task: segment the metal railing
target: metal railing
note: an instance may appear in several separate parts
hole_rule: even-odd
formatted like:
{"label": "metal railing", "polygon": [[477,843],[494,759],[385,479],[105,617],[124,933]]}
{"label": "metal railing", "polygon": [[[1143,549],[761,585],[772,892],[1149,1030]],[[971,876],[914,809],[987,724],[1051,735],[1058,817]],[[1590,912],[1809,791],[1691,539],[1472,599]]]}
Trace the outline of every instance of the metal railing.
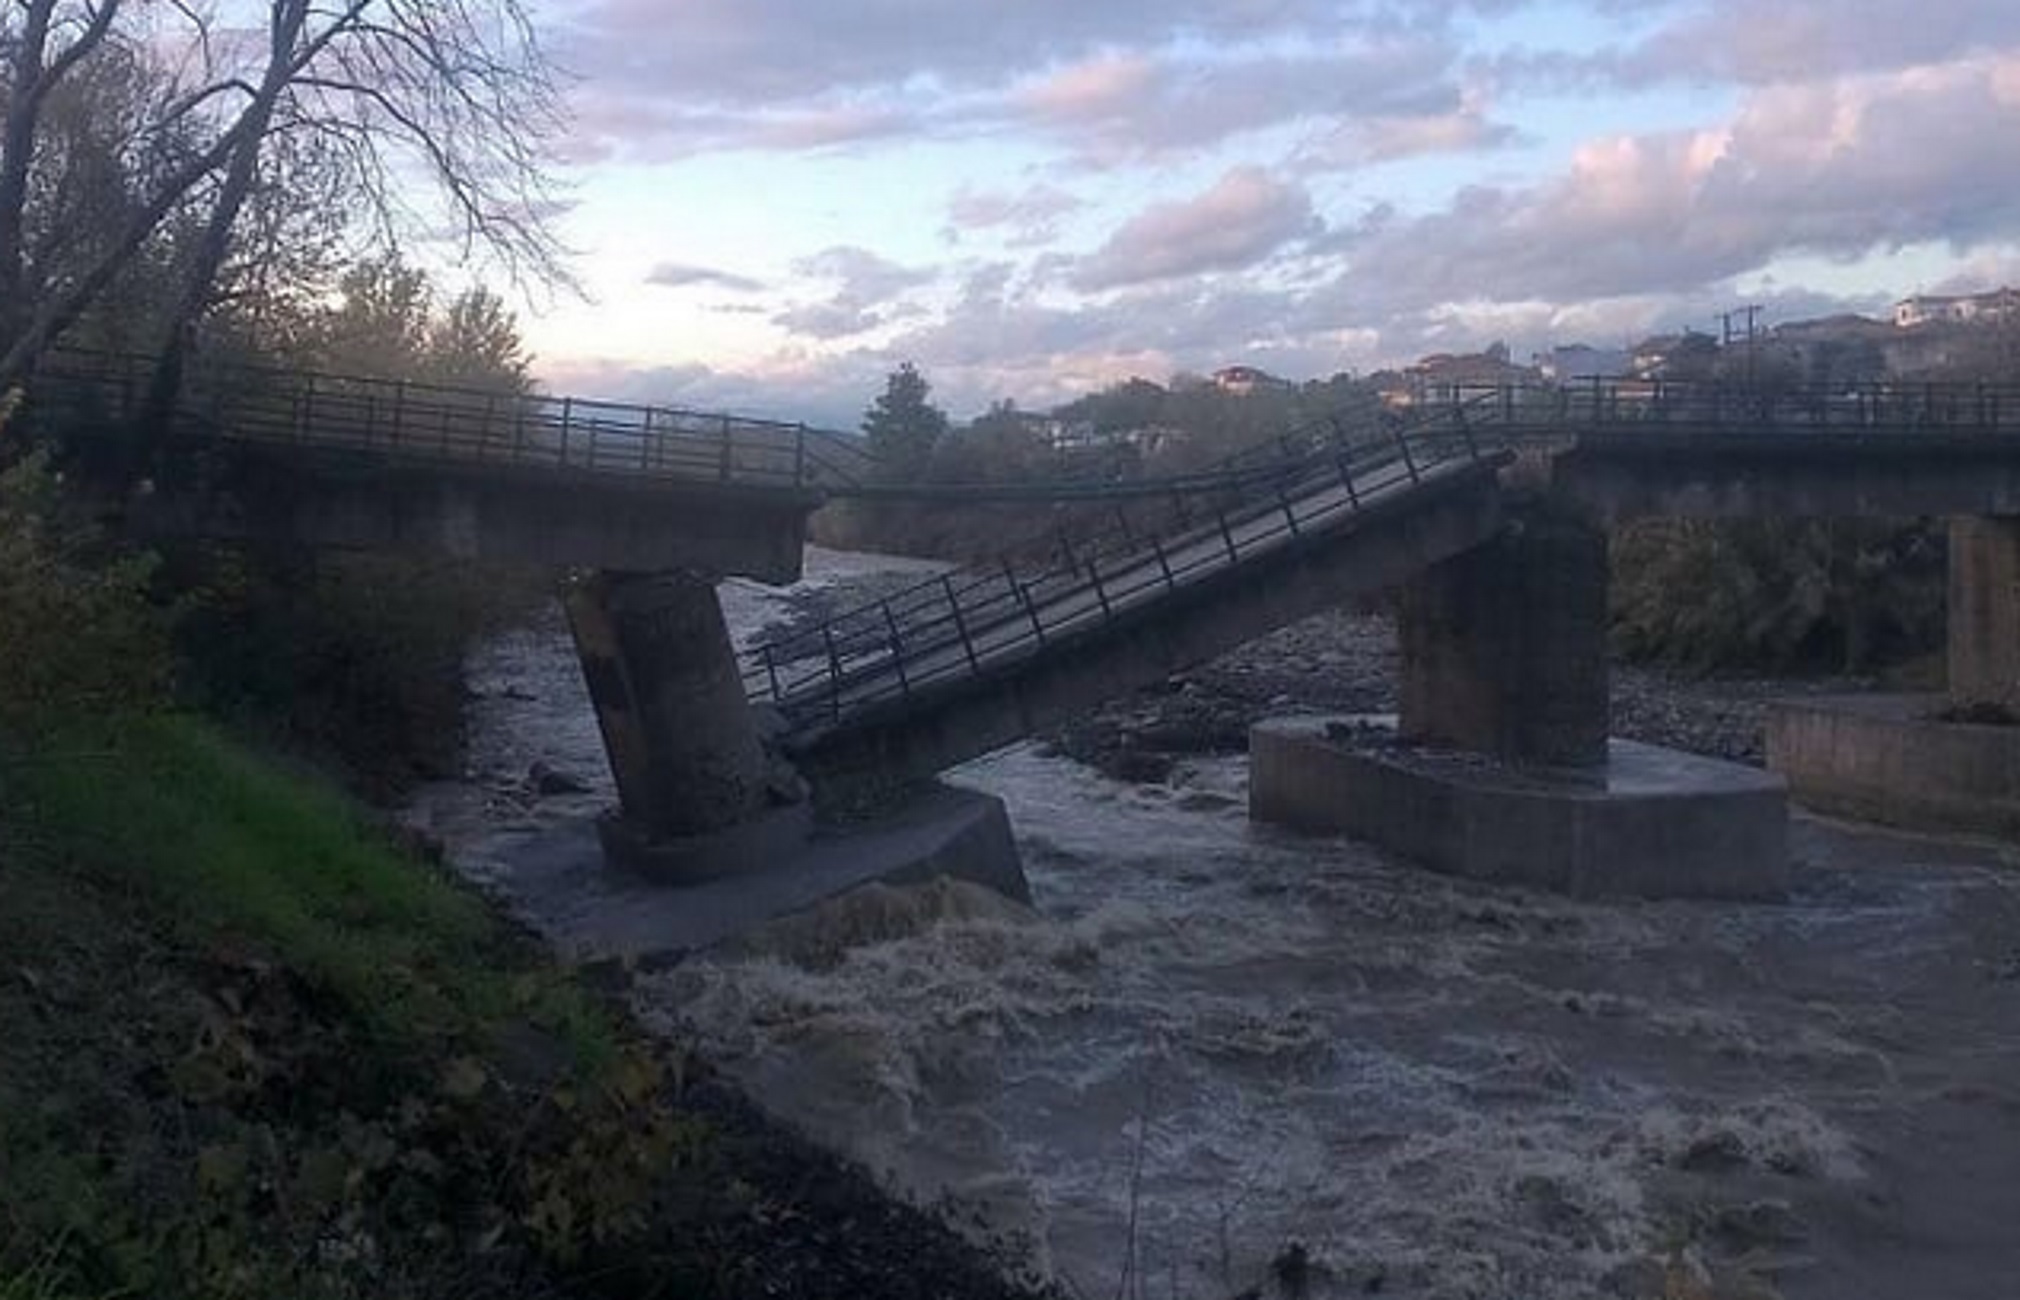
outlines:
{"label": "metal railing", "polygon": [[1020,572],[1008,559],[989,570],[947,574],[753,646],[742,658],[745,689],[752,698],[778,708],[795,731],[838,723],[851,714],[1005,666],[1130,614],[1197,582],[1346,518],[1455,467],[1503,454],[1476,437],[1469,407],[1455,404],[1401,425],[1370,417],[1354,424],[1323,420],[1231,460],[1240,472],[1219,471],[1229,496],[1217,500],[1175,495],[1153,512],[1121,510],[1106,527],[1057,538],[1049,564],[1035,572]]}
{"label": "metal railing", "polygon": [[[191,364],[165,430],[171,440],[271,443],[313,450],[374,453],[399,462],[454,467],[481,466],[664,481],[814,490],[837,471],[845,435],[828,434],[797,424],[663,406],[493,392],[433,384],[200,361]],[[72,427],[88,431],[126,424],[141,417],[155,361],[144,356],[57,349],[44,357],[29,378],[30,410],[75,416]]]}
{"label": "metal railing", "polygon": [[1691,433],[1820,432],[1882,434],[1941,432],[1970,435],[2020,435],[2020,383],[1875,383],[1834,386],[1773,387],[1594,378],[1557,385],[1461,386],[1443,391],[1421,409],[1434,410],[1460,405],[1472,411],[1476,420],[1518,438],[1557,438],[1597,431],[1668,430]]}

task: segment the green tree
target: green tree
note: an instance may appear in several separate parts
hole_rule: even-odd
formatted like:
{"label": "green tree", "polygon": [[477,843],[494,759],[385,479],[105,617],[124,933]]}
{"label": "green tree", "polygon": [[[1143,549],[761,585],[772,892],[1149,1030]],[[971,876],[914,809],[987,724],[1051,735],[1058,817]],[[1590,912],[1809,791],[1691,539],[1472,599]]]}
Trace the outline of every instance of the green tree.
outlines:
{"label": "green tree", "polygon": [[886,480],[906,483],[922,478],[930,466],[934,450],[948,429],[947,416],[930,402],[931,386],[911,362],[905,362],[888,376],[886,389],[866,412],[862,426],[872,454]]}
{"label": "green tree", "polygon": [[478,285],[455,297],[446,313],[431,324],[426,339],[426,377],[435,382],[506,396],[522,396],[530,390],[529,365],[515,316],[500,296]]}
{"label": "green tree", "polygon": [[359,261],[344,273],[339,284],[340,300],[320,324],[316,362],[326,369],[373,378],[394,379],[418,377],[431,350],[433,291],[425,272],[407,265],[396,251]]}

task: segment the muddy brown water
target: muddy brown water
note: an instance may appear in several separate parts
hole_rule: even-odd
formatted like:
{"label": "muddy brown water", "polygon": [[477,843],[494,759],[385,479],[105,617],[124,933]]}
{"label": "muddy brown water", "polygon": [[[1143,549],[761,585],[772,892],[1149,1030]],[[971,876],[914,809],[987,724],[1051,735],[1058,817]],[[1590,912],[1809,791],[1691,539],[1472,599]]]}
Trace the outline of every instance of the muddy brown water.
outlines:
{"label": "muddy brown water", "polygon": [[[1792,831],[1800,883],[1786,905],[1584,903],[1431,876],[1350,841],[1295,838],[1247,823],[1241,758],[1184,760],[1163,785],[1124,785],[1026,745],[964,768],[954,778],[1007,800],[1037,902],[1027,910],[961,886],[864,891],[740,947],[644,979],[636,996],[649,1021],[696,1040],[770,1111],[878,1170],[897,1191],[1022,1238],[1031,1264],[1087,1296],[1223,1297],[1268,1280],[1292,1243],[1303,1248],[1309,1294],[1458,1298],[1659,1294],[1689,1276],[1714,1294],[2008,1300],[2020,1295],[2020,855],[2013,846],[1895,835],[1799,816]],[[460,867],[495,885],[500,846],[607,802],[609,781],[565,632],[553,622],[488,645],[471,664],[478,714],[468,778],[425,793],[414,813],[445,836]],[[589,778],[590,794],[536,799],[523,779],[534,761]],[[732,621],[748,633],[779,608],[770,593],[738,586],[725,599]],[[815,556],[815,583],[884,567],[860,557]]]}

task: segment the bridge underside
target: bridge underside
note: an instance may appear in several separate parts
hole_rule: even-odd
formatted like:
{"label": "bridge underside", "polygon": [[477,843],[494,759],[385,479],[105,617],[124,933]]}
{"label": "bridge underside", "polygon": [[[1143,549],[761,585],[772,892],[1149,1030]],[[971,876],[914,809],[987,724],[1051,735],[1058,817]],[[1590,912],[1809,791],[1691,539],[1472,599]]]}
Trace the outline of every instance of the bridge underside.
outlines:
{"label": "bridge underside", "polygon": [[1502,507],[1493,464],[1484,464],[1425,487],[1414,498],[1368,509],[1344,529],[1315,534],[1190,586],[1152,605],[1115,617],[1024,662],[1007,664],[847,717],[842,725],[814,729],[791,740],[794,761],[812,779],[844,780],[869,774],[925,777],[1060,724],[1078,713],[1207,660],[1267,633],[1365,594],[1394,586],[1425,567],[1481,545],[1502,527]]}
{"label": "bridge underside", "polygon": [[807,518],[821,499],[814,491],[627,481],[621,476],[408,467],[362,453],[304,455],[300,449],[237,447],[212,451],[173,479],[160,482],[125,503],[130,523],[144,534],[289,544],[336,549],[406,550],[463,559],[630,573],[681,571],[786,584],[800,577]]}
{"label": "bridge underside", "polygon": [[1947,433],[1707,432],[1585,433],[1551,461],[1551,485],[1601,522],[1613,523],[1646,516],[1728,517],[1777,516],[1905,518],[2020,515],[2020,436],[2000,438]]}

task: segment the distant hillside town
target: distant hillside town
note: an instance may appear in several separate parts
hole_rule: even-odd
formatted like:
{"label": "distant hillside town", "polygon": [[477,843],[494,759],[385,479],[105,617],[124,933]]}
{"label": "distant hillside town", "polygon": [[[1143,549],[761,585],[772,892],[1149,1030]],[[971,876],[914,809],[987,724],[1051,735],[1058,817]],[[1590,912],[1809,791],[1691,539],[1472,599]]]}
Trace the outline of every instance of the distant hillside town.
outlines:
{"label": "distant hillside town", "polygon": [[1571,383],[1591,379],[1657,382],[1745,382],[1758,385],[1836,387],[1904,380],[1971,379],[2011,372],[2020,350],[2020,289],[2002,288],[1978,294],[1953,296],[1915,295],[1895,304],[1889,321],[1853,314],[1790,322],[1724,339],[1696,331],[1652,336],[1626,348],[1597,347],[1581,343],[1559,346],[1534,356],[1528,365],[1515,364],[1504,344],[1474,354],[1433,354],[1401,370],[1370,376],[1385,404],[1395,408],[1446,399],[1463,388],[1520,383]]}
{"label": "distant hillside town", "polygon": [[1970,295],[1916,295],[1901,300],[1886,318],[1847,314],[1767,325],[1750,312],[1735,312],[1720,335],[1694,330],[1654,335],[1630,344],[1567,343],[1517,361],[1505,343],[1472,353],[1436,353],[1399,368],[1306,381],[1287,380],[1250,364],[1230,364],[1207,373],[1181,374],[1162,384],[1138,377],[1045,412],[1021,411],[1006,402],[977,419],[944,451],[960,474],[985,474],[1028,459],[1034,447],[1067,457],[1098,455],[1135,461],[1188,462],[1362,402],[1400,413],[1489,386],[1604,382],[1632,386],[1670,383],[1721,383],[1780,389],[1811,387],[1845,390],[1866,385],[1907,382],[1985,380],[2020,375],[2020,289],[2002,288]]}

